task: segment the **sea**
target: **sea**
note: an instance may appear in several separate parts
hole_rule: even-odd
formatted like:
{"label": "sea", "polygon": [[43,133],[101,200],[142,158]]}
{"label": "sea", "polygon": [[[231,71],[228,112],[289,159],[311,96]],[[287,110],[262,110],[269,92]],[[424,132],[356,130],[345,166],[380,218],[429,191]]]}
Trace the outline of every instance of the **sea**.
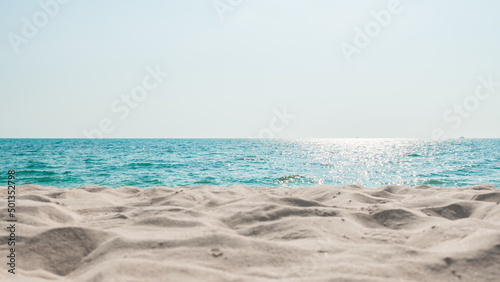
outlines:
{"label": "sea", "polygon": [[373,188],[388,185],[424,185],[444,187],[459,187],[480,184],[490,184],[500,188],[500,139],[452,139],[441,141],[425,139],[354,139],[0,139],[0,179],[3,172],[6,187],[8,170],[15,170],[17,185],[30,184],[68,188],[95,185],[112,187],[131,186],[143,188],[158,186],[174,187],[207,185],[227,187],[237,185],[252,187],[308,187],[322,185],[357,185]]}

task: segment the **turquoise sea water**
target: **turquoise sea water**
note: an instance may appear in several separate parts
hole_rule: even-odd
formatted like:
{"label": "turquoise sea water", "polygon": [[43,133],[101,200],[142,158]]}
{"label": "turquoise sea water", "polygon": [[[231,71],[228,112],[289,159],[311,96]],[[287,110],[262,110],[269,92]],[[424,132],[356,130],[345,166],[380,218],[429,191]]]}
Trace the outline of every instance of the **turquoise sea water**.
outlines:
{"label": "turquoise sea water", "polygon": [[289,140],[249,139],[0,139],[0,148],[2,155],[0,162],[0,171],[4,171],[6,180],[7,170],[16,170],[17,184],[34,184],[64,188],[77,187],[86,185],[151,187],[160,185],[173,187],[178,186],[209,185],[222,186],[241,185],[253,187],[305,187],[325,184],[337,186],[351,184],[373,187],[391,184],[418,185],[453,187],[488,183],[500,188],[500,139],[460,139],[441,141],[410,139],[311,139]]}

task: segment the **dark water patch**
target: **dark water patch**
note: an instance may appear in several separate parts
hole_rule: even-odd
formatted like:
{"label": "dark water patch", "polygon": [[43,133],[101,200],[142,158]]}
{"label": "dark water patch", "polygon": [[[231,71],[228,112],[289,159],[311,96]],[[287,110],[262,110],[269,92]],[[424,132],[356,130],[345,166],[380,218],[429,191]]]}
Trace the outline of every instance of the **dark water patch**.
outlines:
{"label": "dark water patch", "polygon": [[35,177],[38,176],[48,176],[57,175],[61,174],[53,171],[37,170],[20,170],[15,172],[20,175]]}
{"label": "dark water patch", "polygon": [[422,185],[441,185],[445,183],[446,182],[444,182],[440,180],[434,179],[429,179],[431,180],[427,180],[422,183]]}
{"label": "dark water patch", "polygon": [[421,155],[419,154],[409,154],[406,156],[411,157],[421,157]]}
{"label": "dark water patch", "polygon": [[207,178],[195,181],[194,184],[211,185],[218,185],[218,183],[215,178],[211,177],[209,177]]}

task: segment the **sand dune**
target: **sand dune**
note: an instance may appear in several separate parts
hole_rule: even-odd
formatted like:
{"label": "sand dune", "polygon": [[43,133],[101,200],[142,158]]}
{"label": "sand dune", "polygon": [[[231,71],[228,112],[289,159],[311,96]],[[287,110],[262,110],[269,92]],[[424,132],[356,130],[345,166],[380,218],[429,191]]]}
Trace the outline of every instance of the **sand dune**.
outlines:
{"label": "sand dune", "polygon": [[[172,188],[160,187],[141,189],[130,187],[115,188],[91,187],[64,189],[27,185],[18,188],[18,272],[14,277],[4,269],[0,275],[1,280],[16,278],[21,281],[69,280],[80,281],[371,281],[498,281],[500,274],[500,189],[487,185],[453,189],[445,188],[390,186],[372,189],[355,186],[288,189],[283,188],[209,187]],[[2,242],[7,242],[8,232],[2,227]],[[1,254],[7,254],[7,243],[1,243]],[[0,217],[6,227],[7,212],[1,212]]]}

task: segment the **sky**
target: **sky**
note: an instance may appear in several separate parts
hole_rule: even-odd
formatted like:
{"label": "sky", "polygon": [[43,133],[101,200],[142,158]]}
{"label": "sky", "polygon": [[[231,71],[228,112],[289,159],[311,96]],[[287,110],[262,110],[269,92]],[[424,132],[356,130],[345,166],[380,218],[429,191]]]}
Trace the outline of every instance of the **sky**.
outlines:
{"label": "sky", "polygon": [[299,138],[384,137],[438,138],[457,137],[500,138],[500,39],[498,35],[500,2],[492,0],[469,1],[463,0],[420,1],[408,0],[370,1],[328,0],[149,0],[142,1],[52,0],[26,1],[0,1],[0,138],[241,138],[256,137]]}

